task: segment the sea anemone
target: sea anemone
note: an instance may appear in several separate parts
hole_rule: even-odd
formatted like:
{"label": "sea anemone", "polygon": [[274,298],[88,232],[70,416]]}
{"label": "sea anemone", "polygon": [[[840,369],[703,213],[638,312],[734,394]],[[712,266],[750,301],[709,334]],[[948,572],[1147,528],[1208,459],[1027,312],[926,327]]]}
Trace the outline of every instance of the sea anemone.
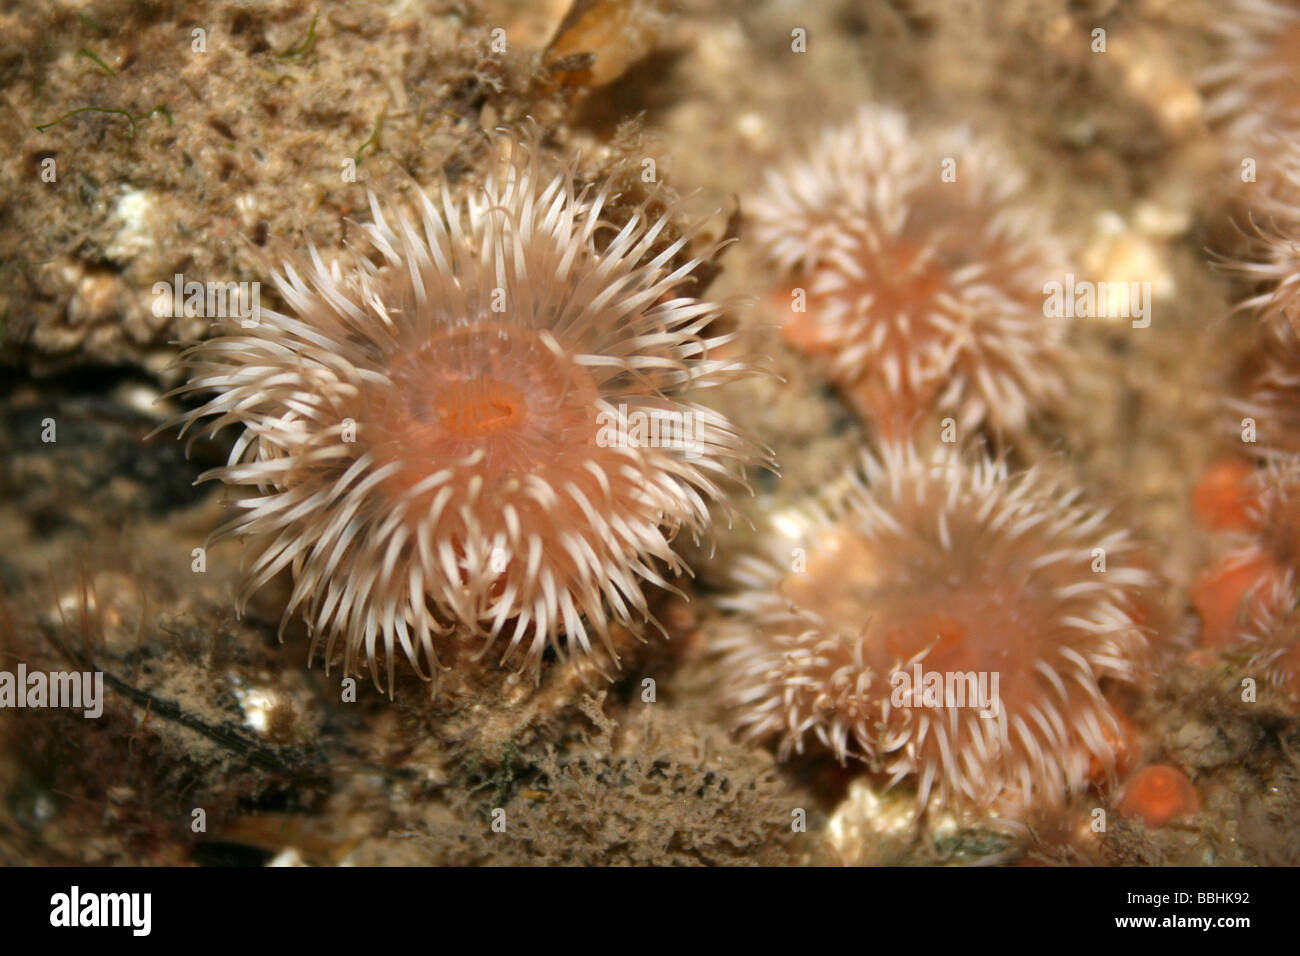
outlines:
{"label": "sea anemone", "polygon": [[740,589],[725,602],[739,617],[720,645],[728,684],[726,701],[738,733],[752,741],[775,741],[780,758],[803,752],[810,739],[842,761],[856,757],[896,781],[915,776],[918,800],[1013,810],[1055,802],[1114,769],[1124,730],[1102,687],[1108,679],[1138,684],[1148,644],[1144,619],[1154,577],[1138,565],[1135,545],[1123,530],[1107,530],[1105,513],[1078,503],[1078,494],[1038,469],[1010,476],[1004,461],[944,449],[926,457],[909,446],[889,445],[821,502],[775,520],[780,533],[771,555],[744,562]]}
{"label": "sea anemone", "polygon": [[1300,10],[1300,4],[1275,0],[1231,0],[1224,11],[1212,19],[1222,48],[1213,66],[1202,74],[1200,81],[1206,93],[1206,119],[1222,126],[1229,143],[1245,150],[1274,138],[1279,127],[1300,131]]}
{"label": "sea anemone", "polygon": [[1230,645],[1239,638],[1242,626],[1256,607],[1262,590],[1278,579],[1281,572],[1261,548],[1250,546],[1220,557],[1200,572],[1190,588],[1189,598],[1201,621],[1201,641],[1208,648],[1221,648]]}
{"label": "sea anemone", "polygon": [[1300,699],[1300,554],[1300,456],[1274,457],[1253,473],[1249,481],[1247,541],[1203,572],[1192,589],[1192,601],[1202,619],[1202,644],[1234,654],[1244,651],[1249,654],[1242,669],[1243,675],[1261,677],[1266,685],[1294,702]]}
{"label": "sea anemone", "polygon": [[1300,571],[1300,456],[1286,456],[1270,460],[1257,470],[1253,481],[1254,492],[1248,508],[1253,528],[1262,547],[1279,567]]}
{"label": "sea anemone", "polygon": [[1234,219],[1253,226],[1221,241],[1234,251],[1244,246],[1246,261],[1257,263],[1262,276],[1285,264],[1268,260],[1279,253],[1295,262],[1295,250],[1287,251],[1280,240],[1297,237],[1300,226],[1300,4],[1292,0],[1230,0],[1221,13],[1212,18],[1220,46],[1210,67],[1199,77],[1205,104],[1203,115],[1219,145],[1222,173],[1239,183],[1227,194]]}
{"label": "sea anemone", "polygon": [[[1300,455],[1300,205],[1294,211],[1298,217],[1292,226],[1257,228],[1253,251],[1240,259],[1220,260],[1225,269],[1250,282],[1254,292],[1237,305],[1235,311],[1248,314],[1255,320],[1255,344],[1245,376],[1243,397],[1232,397],[1225,403],[1233,414],[1232,427],[1257,457],[1268,460]],[[1295,180],[1300,186],[1300,173]]]}
{"label": "sea anemone", "polygon": [[1263,196],[1256,198],[1251,215],[1251,224],[1247,232],[1247,251],[1238,259],[1228,259],[1221,263],[1224,268],[1252,285],[1255,293],[1236,306],[1238,310],[1254,315],[1266,331],[1291,331],[1290,340],[1277,346],[1296,351],[1296,335],[1300,333],[1300,128],[1287,143],[1278,174]]}
{"label": "sea anemone", "polygon": [[253,539],[244,598],[287,568],[295,581],[284,619],[300,610],[328,666],[341,646],[345,673],[366,662],[377,686],[385,660],[390,694],[399,653],[427,680],[438,677],[440,652],[483,654],[504,635],[502,661],[537,673],[545,649],[592,655],[600,644],[617,660],[609,635],[614,625],[638,629],[652,618],[643,584],[668,586],[666,576],[687,570],[671,545],[681,531],[697,536],[710,525],[710,508],[762,453],[722,416],[684,395],[748,373],[744,360],[719,354],[732,336],[709,332],[722,307],[689,294],[696,267],[717,248],[689,254],[704,223],[677,231],[677,207],[652,198],[614,217],[612,181],[581,187],[575,163],[548,163],[534,141],[500,135],[481,188],[457,199],[445,185],[437,202],[420,192],[418,214],[386,217],[374,195],[364,236],[377,255],[326,264],[313,247],[308,264],[287,264],[273,279],[291,314],[264,311],[256,323],[222,322],[219,334],[185,353],[191,376],[183,392],[215,394],[184,417],[186,429],[204,420],[208,432],[240,428],[227,464],[202,476],[255,492],[235,502],[236,516],[215,533]]}
{"label": "sea anemone", "polygon": [[1285,345],[1288,349],[1295,350],[1294,336],[1300,328],[1300,232],[1266,232],[1258,256],[1250,261],[1235,264],[1231,267],[1233,271],[1263,285],[1263,291],[1243,301],[1237,309],[1252,312],[1264,325],[1272,327],[1286,326],[1292,333],[1292,340]]}
{"label": "sea anemone", "polygon": [[1202,622],[1202,644],[1214,648],[1228,647],[1240,641],[1246,623],[1277,601],[1291,575],[1300,571],[1300,456],[1275,456],[1249,474],[1236,494],[1244,513],[1244,526],[1232,529],[1241,532],[1244,542],[1209,565],[1195,580],[1189,594]]}
{"label": "sea anemone", "polygon": [[1260,677],[1264,685],[1288,699],[1292,706],[1300,702],[1300,591],[1295,573],[1288,573],[1272,583],[1255,608],[1251,619],[1240,634],[1240,646],[1250,654],[1243,670],[1244,675]]}
{"label": "sea anemone", "polygon": [[1300,340],[1288,323],[1274,325],[1263,332],[1267,343],[1260,356],[1260,362],[1249,382],[1246,399],[1231,401],[1231,406],[1243,422],[1248,418],[1253,425],[1254,448],[1263,458],[1300,454]]}
{"label": "sea anemone", "polygon": [[1023,428],[1032,413],[1062,396],[1063,388],[1060,348],[1065,319],[1045,309],[1044,283],[1066,275],[1063,248],[1024,193],[1024,178],[1000,152],[961,129],[937,134],[913,130],[900,112],[885,108],[866,108],[846,127],[826,130],[809,158],[768,176],[764,193],[751,204],[757,239],[771,262],[795,285],[794,315],[784,332],[793,343],[824,360],[827,374],[860,414],[890,434],[906,433],[929,410],[952,416],[965,428],[988,424],[1011,431]]}

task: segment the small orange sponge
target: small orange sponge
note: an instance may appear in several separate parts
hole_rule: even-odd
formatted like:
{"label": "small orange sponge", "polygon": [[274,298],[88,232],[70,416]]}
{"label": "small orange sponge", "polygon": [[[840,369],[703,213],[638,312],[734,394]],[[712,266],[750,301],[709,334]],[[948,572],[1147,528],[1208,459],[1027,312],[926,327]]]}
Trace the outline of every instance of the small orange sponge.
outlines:
{"label": "small orange sponge", "polygon": [[1197,813],[1200,809],[1200,798],[1195,787],[1183,772],[1170,765],[1154,765],[1142,769],[1132,778],[1118,807],[1121,814],[1140,818],[1148,828],[1163,826],[1175,818]]}

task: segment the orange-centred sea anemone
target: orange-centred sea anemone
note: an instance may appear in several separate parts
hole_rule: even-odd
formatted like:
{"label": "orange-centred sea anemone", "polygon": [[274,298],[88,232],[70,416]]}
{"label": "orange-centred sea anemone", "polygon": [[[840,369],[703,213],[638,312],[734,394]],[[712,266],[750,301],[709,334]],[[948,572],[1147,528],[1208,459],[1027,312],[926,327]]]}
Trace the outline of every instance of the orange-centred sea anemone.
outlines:
{"label": "orange-centred sea anemone", "polygon": [[771,554],[744,564],[741,589],[727,600],[736,625],[722,640],[729,710],[742,737],[776,743],[783,758],[813,743],[842,760],[857,758],[893,779],[914,778],[919,799],[1007,811],[1058,802],[1113,769],[1123,732],[1104,685],[1109,681],[1141,683],[1148,642],[1144,621],[1154,583],[1127,532],[1108,527],[1105,513],[1080,503],[1078,494],[1041,470],[1011,475],[1003,462],[946,448],[929,456],[906,446],[886,446],[825,501],[775,520],[779,533]]}
{"label": "orange-centred sea anemone", "polygon": [[757,242],[794,288],[784,335],[823,363],[828,377],[860,414],[891,435],[906,435],[929,412],[953,416],[961,426],[1019,430],[1033,414],[1063,396],[1061,346],[1066,320],[1045,307],[1044,285],[1067,276],[1064,247],[1024,190],[1024,177],[1000,151],[963,130],[937,132],[914,128],[899,111],[870,106],[845,127],[826,130],[808,158],[769,175],[765,190],[751,205]]}
{"label": "orange-centred sea anemone", "polygon": [[217,533],[252,538],[248,592],[289,568],[294,583],[285,618],[300,610],[328,664],[340,648],[346,673],[367,664],[377,684],[384,661],[391,689],[396,658],[403,657],[426,679],[438,676],[440,650],[470,648],[481,654],[503,639],[502,662],[537,672],[545,648],[584,654],[609,643],[611,626],[641,627],[650,616],[643,584],[661,585],[685,567],[673,549],[674,535],[706,531],[711,507],[762,453],[722,416],[687,395],[749,372],[744,360],[720,355],[730,336],[710,333],[721,306],[692,296],[692,273],[715,246],[691,257],[702,224],[675,232],[676,208],[641,205],[612,218],[610,182],[580,187],[573,164],[550,163],[535,144],[502,135],[482,186],[458,198],[445,186],[436,201],[421,192],[417,216],[386,214],[372,195],[372,222],[362,228],[376,255],[326,263],[313,248],[307,265],[288,265],[274,280],[290,312],[264,312],[252,327],[231,319],[185,356],[192,375],[185,392],[214,394],[186,416],[186,426],[240,430],[227,464],[204,475],[250,492],[233,504],[238,514]]}

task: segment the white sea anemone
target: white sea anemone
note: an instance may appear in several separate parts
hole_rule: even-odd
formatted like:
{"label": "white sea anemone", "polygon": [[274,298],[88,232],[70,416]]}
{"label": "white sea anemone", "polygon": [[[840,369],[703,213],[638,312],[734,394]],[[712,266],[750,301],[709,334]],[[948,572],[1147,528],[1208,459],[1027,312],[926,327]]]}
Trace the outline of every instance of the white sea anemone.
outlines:
{"label": "white sea anemone", "polygon": [[[721,645],[728,681],[726,700],[737,730],[746,740],[774,742],[782,759],[804,751],[810,740],[842,761],[857,758],[896,781],[914,777],[919,801],[996,808],[1003,811],[1060,801],[1113,769],[1122,739],[1119,722],[1102,686],[1108,680],[1138,683],[1148,644],[1142,620],[1154,578],[1137,564],[1135,546],[1125,531],[1108,529],[1104,513],[1079,503],[1078,494],[1039,470],[1009,476],[1005,463],[945,450],[926,457],[909,446],[886,446],[826,500],[802,510],[796,537],[777,536],[771,554],[743,565],[740,589],[725,602],[737,619]],[[937,675],[945,693],[931,697],[932,675]],[[905,689],[922,673],[917,697]]]}
{"label": "white sea anemone", "polygon": [[808,158],[769,175],[763,193],[751,205],[755,235],[770,260],[797,287],[806,290],[805,313],[794,312],[785,333],[797,345],[824,359],[828,376],[861,414],[892,434],[905,433],[922,414],[935,410],[973,428],[986,422],[1000,429],[1020,430],[1032,414],[1060,398],[1064,391],[1060,350],[1066,320],[1045,310],[1045,283],[1066,280],[1065,249],[1035,206],[1026,199],[1022,174],[998,150],[962,129],[937,133],[916,129],[895,109],[869,107],[845,127],[826,130]]}
{"label": "white sea anemone", "polygon": [[[216,533],[252,538],[246,596],[287,568],[295,579],[285,618],[300,611],[328,665],[340,647],[347,674],[365,662],[378,685],[383,660],[391,690],[398,655],[428,679],[464,648],[481,655],[504,637],[501,661],[537,672],[545,648],[586,655],[602,643],[612,656],[611,627],[640,628],[651,617],[643,584],[667,585],[666,575],[686,570],[671,544],[678,533],[700,534],[710,524],[710,508],[762,453],[719,414],[683,395],[746,374],[747,364],[722,355],[731,337],[710,332],[721,306],[692,297],[688,286],[702,259],[685,253],[701,226],[674,233],[675,208],[653,214],[647,202],[612,222],[612,185],[578,187],[574,165],[548,164],[534,144],[501,136],[482,188],[458,199],[445,185],[437,202],[420,193],[418,216],[386,215],[374,197],[364,234],[378,257],[326,263],[313,248],[308,261],[273,277],[290,313],[263,312],[254,328],[232,320],[184,356],[192,372],[186,392],[215,394],[185,417],[185,426],[241,429],[226,464],[202,476],[253,492],[233,502],[238,515]],[[639,427],[648,418],[679,423],[669,441]]]}
{"label": "white sea anemone", "polygon": [[1252,606],[1250,617],[1240,636],[1240,645],[1251,654],[1242,673],[1260,678],[1262,683],[1294,703],[1300,703],[1300,590],[1294,572],[1289,572],[1266,584],[1258,602]]}
{"label": "white sea anemone", "polygon": [[1247,154],[1283,132],[1300,130],[1300,5],[1286,0],[1229,0],[1224,9],[1212,18],[1213,30],[1222,46],[1212,66],[1204,71],[1199,81],[1206,94],[1206,120],[1223,128],[1227,143]]}

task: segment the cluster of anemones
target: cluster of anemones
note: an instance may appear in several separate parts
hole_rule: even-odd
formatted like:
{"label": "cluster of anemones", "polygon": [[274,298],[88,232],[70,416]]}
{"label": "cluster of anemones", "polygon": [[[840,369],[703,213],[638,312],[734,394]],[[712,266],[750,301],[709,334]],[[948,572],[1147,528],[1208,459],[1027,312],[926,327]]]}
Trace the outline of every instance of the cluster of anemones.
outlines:
{"label": "cluster of anemones", "polygon": [[739,590],[723,602],[735,615],[721,647],[727,709],[741,736],[775,745],[781,758],[819,748],[843,762],[858,760],[893,783],[911,779],[920,804],[974,807],[1010,813],[1057,802],[1123,769],[1136,743],[1108,697],[1111,685],[1140,683],[1154,577],[1139,565],[1132,540],[1045,469],[1012,474],[1003,460],[945,445],[931,454],[917,451],[921,425],[949,416],[967,436],[974,428],[1013,434],[1063,394],[1064,316],[1046,309],[1044,284],[1066,274],[1064,247],[1024,189],[1023,179],[1001,152],[964,130],[918,130],[897,110],[868,106],[848,125],[826,131],[809,157],[769,176],[764,191],[751,205],[757,240],[791,287],[785,338],[814,361],[886,443],[814,504],[774,517],[771,553],[740,562]]}
{"label": "cluster of anemones", "polygon": [[741,589],[725,602],[736,615],[733,631],[723,642],[729,708],[738,731],[749,740],[775,742],[782,757],[801,752],[811,742],[844,761],[855,757],[895,781],[913,777],[920,802],[989,808],[1008,813],[1060,801],[1113,771],[1124,735],[1106,688],[1113,682],[1141,683],[1148,642],[1144,626],[1154,579],[1141,565],[1128,534],[1108,527],[1105,513],[1080,503],[1078,493],[1041,469],[1011,475],[1004,462],[947,448],[926,455],[910,445],[886,445],[879,455],[868,454],[842,490],[795,514],[776,516],[771,553],[741,565]]}
{"label": "cluster of anemones", "polygon": [[1023,177],[999,150],[963,129],[935,131],[914,128],[903,114],[889,108],[867,107],[845,127],[826,130],[809,157],[769,176],[765,189],[751,204],[756,240],[792,288],[783,334],[798,348],[811,355],[858,413],[888,435],[905,436],[929,417],[950,416],[964,429],[987,425],[998,431],[1014,431],[1064,393],[1060,351],[1065,319],[1045,309],[1044,283],[1065,276],[1063,248],[1036,206],[1026,198]]}
{"label": "cluster of anemones", "polygon": [[215,394],[184,418],[215,432],[232,425],[239,430],[228,464],[205,475],[251,493],[235,501],[236,516],[218,534],[253,538],[249,592],[288,569],[294,583],[285,618],[300,610],[327,663],[341,656],[347,674],[368,666],[377,683],[384,664],[390,689],[400,656],[428,679],[464,649],[477,656],[503,640],[501,660],[536,672],[545,651],[616,654],[609,635],[616,626],[639,630],[652,615],[643,589],[685,569],[672,539],[706,530],[714,503],[761,453],[719,414],[685,395],[747,372],[745,362],[718,354],[729,337],[710,333],[721,309],[684,288],[702,260],[687,252],[699,228],[674,230],[675,208],[653,212],[649,202],[610,216],[611,184],[579,185],[574,164],[552,163],[529,141],[502,136],[481,187],[457,196],[444,186],[439,201],[420,193],[417,215],[386,216],[374,199],[365,235],[377,255],[341,264],[317,256],[274,277],[290,313],[264,312],[252,326],[233,320],[185,355],[192,374],[186,392]]}
{"label": "cluster of anemones", "polygon": [[[652,616],[644,588],[685,569],[672,540],[707,530],[711,509],[763,454],[723,417],[685,394],[749,372],[711,329],[721,310],[683,288],[711,247],[692,258],[693,230],[674,231],[675,209],[651,213],[647,203],[611,216],[611,184],[579,185],[574,165],[545,161],[535,145],[503,136],[480,188],[419,199],[418,215],[387,216],[375,200],[364,232],[374,256],[327,263],[316,254],[274,278],[290,313],[265,312],[250,326],[233,322],[187,353],[190,392],[213,393],[185,422],[240,429],[227,464],[206,476],[247,491],[221,534],[252,538],[248,592],[287,571],[293,582],[285,617],[300,612],[325,659],[392,681],[400,657],[424,677],[503,642],[499,660],[537,673],[545,650],[617,659],[613,629],[639,630]],[[920,801],[1013,811],[1062,799],[1114,772],[1127,743],[1110,685],[1140,682],[1151,581],[1128,536],[1044,469],[1012,474],[1002,460],[945,446],[931,455],[901,436],[927,415],[951,415],[966,426],[1016,429],[1061,393],[1061,318],[1044,315],[1043,279],[1062,273],[1060,249],[1022,195],[1021,181],[995,152],[964,133],[913,135],[901,114],[874,108],[825,138],[814,159],[772,179],[756,210],[759,238],[785,272],[806,282],[808,311],[790,335],[828,362],[832,379],[883,431],[899,433],[817,506],[777,518],[788,552],[740,562],[745,588],[727,600],[737,630],[722,643],[737,730],[790,756],[813,739],[842,761],[855,757],[894,781],[913,777]],[[961,680],[976,699],[958,703],[922,673]],[[671,423],[671,441],[641,440],[640,419]],[[900,701],[898,679],[916,683]]]}

